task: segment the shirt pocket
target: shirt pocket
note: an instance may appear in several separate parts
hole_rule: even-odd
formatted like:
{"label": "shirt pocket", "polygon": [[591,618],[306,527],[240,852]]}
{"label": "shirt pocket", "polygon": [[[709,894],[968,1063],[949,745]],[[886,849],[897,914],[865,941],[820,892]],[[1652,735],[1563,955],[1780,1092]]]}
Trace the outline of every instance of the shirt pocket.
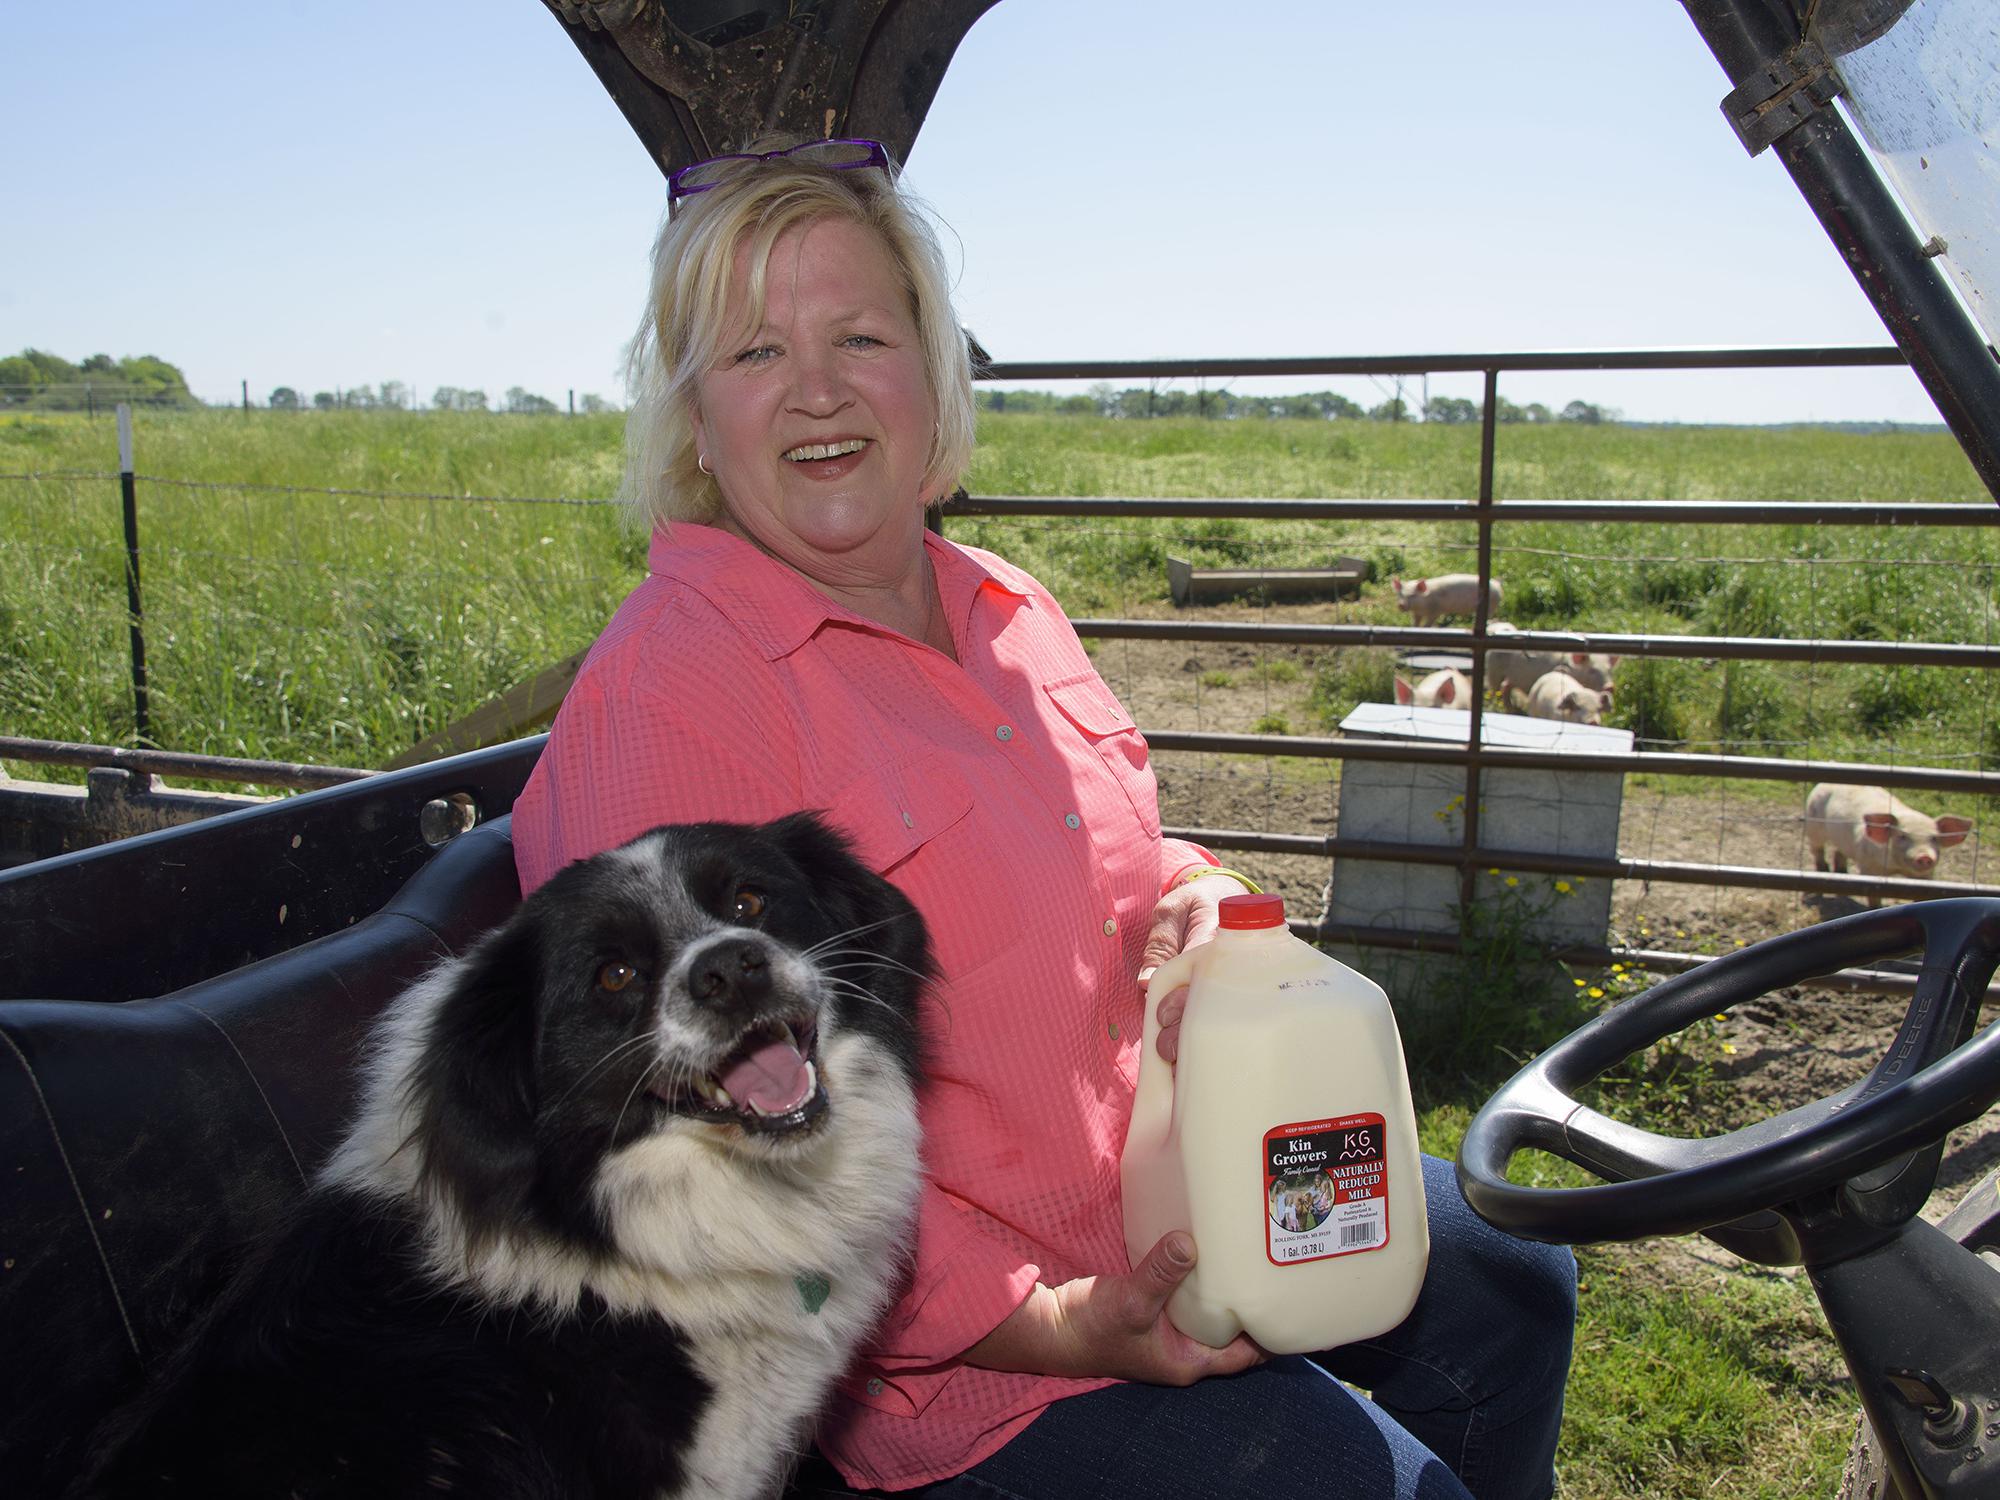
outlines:
{"label": "shirt pocket", "polygon": [[908,1418],[921,1417],[928,1406],[957,1375],[961,1366],[956,1364],[942,1370],[890,1375],[853,1370],[843,1377],[836,1385],[837,1396],[880,1414]]}
{"label": "shirt pocket", "polygon": [[1160,838],[1157,783],[1149,762],[1146,742],[1112,691],[1093,670],[1044,684],[1044,690],[1061,716],[1087,740],[1121,787],[1148,839]]}
{"label": "shirt pocket", "polygon": [[924,915],[942,978],[949,984],[990,961],[1022,939],[1024,925],[1009,854],[988,825],[994,813],[980,806],[968,779],[947,760],[904,760],[857,775],[833,795],[827,808],[830,821],[851,839],[860,858],[873,870],[896,883]]}

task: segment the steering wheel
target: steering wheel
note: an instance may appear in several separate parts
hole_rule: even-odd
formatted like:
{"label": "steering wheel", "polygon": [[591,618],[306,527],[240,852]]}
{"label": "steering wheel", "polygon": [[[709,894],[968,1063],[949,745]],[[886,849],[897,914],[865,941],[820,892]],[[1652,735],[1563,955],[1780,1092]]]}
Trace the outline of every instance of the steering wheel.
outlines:
{"label": "steering wheel", "polygon": [[[1677,975],[1605,1012],[1540,1054],[1488,1100],[1466,1132],[1456,1167],[1466,1201],[1487,1221],[1520,1237],[1559,1243],[1610,1241],[1699,1232],[1834,1186],[1935,1141],[2000,1098],[2000,1023],[1971,1036],[1986,985],[2000,961],[2000,898],[1938,899],[1859,913],[1757,943]],[[1865,1079],[1835,1094],[1727,1134],[1694,1140],[1663,1136],[1609,1118],[1576,1102],[1573,1091],[1655,1042],[1744,1001],[1839,969],[1922,949],[1919,981],[1894,1042]],[[1510,1183],[1505,1171],[1516,1151],[1546,1150],[1612,1180],[1576,1189],[1538,1189]]]}

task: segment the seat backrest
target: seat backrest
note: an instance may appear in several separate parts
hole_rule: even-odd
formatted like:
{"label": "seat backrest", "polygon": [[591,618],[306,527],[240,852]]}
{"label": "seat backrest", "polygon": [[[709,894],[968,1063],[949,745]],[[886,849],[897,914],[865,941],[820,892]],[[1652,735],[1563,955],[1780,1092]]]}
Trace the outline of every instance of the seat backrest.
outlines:
{"label": "seat backrest", "polygon": [[120,1003],[80,1000],[0,1000],[0,1322],[7,1353],[0,1361],[0,1474],[9,1495],[57,1495],[83,1458],[83,1445],[102,1416],[134,1391],[225,1281],[242,1248],[294,1200],[337,1142],[352,1095],[357,1051],[375,1017],[394,995],[512,912],[519,899],[507,818],[481,825],[444,846],[383,909],[346,929],[171,994]]}

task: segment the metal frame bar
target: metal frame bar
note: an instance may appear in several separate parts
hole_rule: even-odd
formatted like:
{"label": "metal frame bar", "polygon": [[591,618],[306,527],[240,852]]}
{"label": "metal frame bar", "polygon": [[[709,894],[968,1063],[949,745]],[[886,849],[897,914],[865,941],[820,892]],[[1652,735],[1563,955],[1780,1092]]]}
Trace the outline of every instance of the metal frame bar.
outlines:
{"label": "metal frame bar", "polygon": [[1478,653],[1497,648],[1585,651],[1645,656],[1866,664],[1955,666],[1988,669],[2000,668],[2000,646],[1805,638],[1788,640],[1747,637],[1634,635],[1584,632],[1528,631],[1499,635],[1439,627],[1349,625],[1271,624],[1084,617],[1071,622],[1083,637],[1305,645],[1403,647],[1434,651],[1464,649]]}
{"label": "metal frame bar", "polygon": [[50,741],[0,735],[0,759],[82,768],[112,767],[143,774],[176,776],[191,779],[229,781],[301,790],[318,789],[366,779],[379,773],[364,769],[269,761],[72,742]]}
{"label": "metal frame bar", "polygon": [[[1771,147],[1943,417],[1986,487],[2000,499],[2000,367],[1983,333],[1977,328],[1830,97],[1801,109],[1796,123],[1778,135]],[[1805,7],[1806,21],[1790,0],[1682,0],[1689,17],[1727,77],[1733,94],[1806,44],[1813,6]]]}
{"label": "metal frame bar", "polygon": [[981,380],[1069,380],[1457,373],[1726,369],[1883,367],[1909,364],[1908,356],[1898,347],[1879,345],[1821,346],[1695,346],[1673,349],[1558,350],[1257,358],[1198,358],[1167,360],[1033,361],[991,361],[977,375]]}
{"label": "metal frame bar", "polygon": [[[1988,526],[1996,523],[1996,508],[1982,502],[1582,501],[1500,500],[1492,507],[1495,520],[1525,521],[1759,525],[1890,526]],[[978,496],[953,496],[945,516],[1158,517],[1188,519],[1360,520],[1478,521],[1482,509],[1476,501],[1429,499],[1309,499]]]}

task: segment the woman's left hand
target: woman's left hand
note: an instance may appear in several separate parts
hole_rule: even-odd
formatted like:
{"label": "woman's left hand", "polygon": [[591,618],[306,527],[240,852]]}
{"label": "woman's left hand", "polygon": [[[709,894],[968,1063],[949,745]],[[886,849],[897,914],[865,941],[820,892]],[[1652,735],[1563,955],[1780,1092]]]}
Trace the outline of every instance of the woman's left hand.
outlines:
{"label": "woman's left hand", "polygon": [[[1179,884],[1161,898],[1155,909],[1153,923],[1144,947],[1138,980],[1143,986],[1150,978],[1155,968],[1190,947],[1211,939],[1219,927],[1219,902],[1227,896],[1248,894],[1246,887],[1231,876],[1208,875]],[[1164,996],[1159,1007],[1160,1032],[1156,1049],[1163,1059],[1172,1063],[1177,1057],[1179,1027],[1188,996],[1185,985]]]}

